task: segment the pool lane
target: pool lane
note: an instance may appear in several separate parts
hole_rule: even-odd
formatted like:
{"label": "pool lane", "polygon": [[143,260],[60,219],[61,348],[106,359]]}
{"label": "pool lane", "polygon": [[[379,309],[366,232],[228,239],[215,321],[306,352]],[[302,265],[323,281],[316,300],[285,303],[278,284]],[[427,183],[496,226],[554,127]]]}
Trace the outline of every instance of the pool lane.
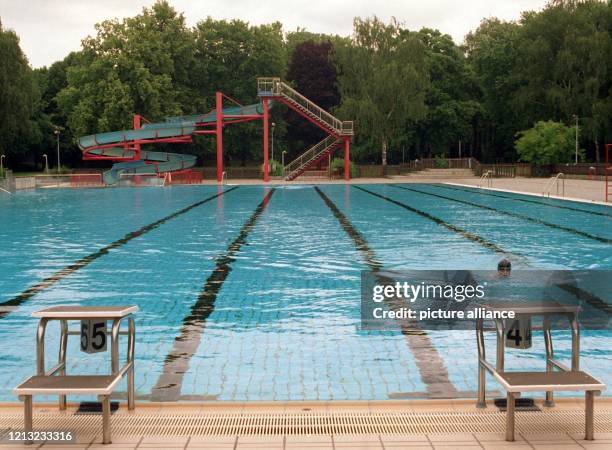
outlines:
{"label": "pool lane", "polygon": [[[449,380],[447,369],[432,343],[426,331],[407,327],[405,323],[400,321],[398,325],[401,333],[405,338],[408,347],[414,356],[421,378],[426,385],[427,392],[423,394],[429,398],[455,398],[460,396],[455,387]],[[355,247],[361,254],[364,261],[372,272],[378,272],[382,269],[382,265],[375,253],[361,234],[328,196],[323,193],[319,187],[314,187],[317,193],[332,212],[346,233],[354,243]]]}
{"label": "pool lane", "polygon": [[183,379],[181,398],[229,400],[334,400],[387,399],[390,393],[401,391],[417,392],[423,398],[426,387],[419,374],[414,357],[400,332],[360,331],[360,271],[368,268],[357,249],[329,209],[311,186],[292,186],[279,188],[249,236],[248,245],[243,247],[218,295],[213,313],[209,316],[202,341]]}
{"label": "pool lane", "polygon": [[[395,203],[386,201],[377,203],[368,200],[360,190],[347,190],[343,196],[322,187],[324,191],[342,205],[341,209],[357,223],[360,232],[374,242],[374,250],[379,250],[379,254],[384,252],[391,261],[397,261],[396,268],[417,269],[446,268],[481,269],[490,270],[493,266],[470,249],[470,241],[463,239],[463,250],[459,245],[447,240],[446,235],[414,220],[405,220],[403,228],[397,223],[397,217],[386,210]],[[477,366],[476,348],[472,330],[464,331],[428,331],[430,339],[449,371],[449,379],[458,391],[464,393],[472,391],[471,397],[475,396],[475,377]],[[590,355],[581,362],[584,368],[604,380],[609,377],[609,366],[612,356],[606,344],[609,337],[609,331],[583,330],[583,354]],[[528,351],[509,351],[506,357],[508,366],[520,370],[541,370],[542,364],[541,358],[543,339],[534,339],[534,347]],[[558,341],[556,352],[560,358],[568,358],[571,353],[571,341],[569,333],[561,332],[554,332]],[[444,253],[448,259],[445,263],[427,258],[438,253],[435,249],[441,242],[447,247]],[[601,305],[597,297],[588,301],[591,305],[609,313],[610,305]],[[416,224],[422,232],[420,246],[415,245],[413,229]],[[412,398],[413,392],[397,393],[393,398]],[[419,208],[432,212],[429,203],[418,203]],[[490,348],[494,346],[494,336],[489,336],[486,344]],[[522,268],[534,268],[528,259]],[[396,254],[401,254],[404,260],[399,262]],[[389,250],[389,246],[395,247],[395,252]],[[382,258],[382,262],[387,266],[388,261]],[[428,261],[424,268],[422,264],[423,260]],[[364,216],[375,220],[363,220]],[[382,235],[387,239],[378,239]],[[410,205],[416,206],[413,200]]]}
{"label": "pool lane", "polygon": [[51,276],[84,257],[95,252],[129,233],[217,192],[217,186],[196,187],[180,186],[161,189],[157,188],[65,189],[40,189],[18,192],[10,196],[0,196],[0,303],[11,300],[30,287]]}
{"label": "pool lane", "polygon": [[238,188],[237,186],[217,193],[174,212],[171,214],[127,234],[121,238],[84,257],[62,269],[32,286],[11,299],[4,302],[0,303],[1,307],[10,307],[10,309],[0,310],[0,318],[4,317],[10,312],[38,293],[49,288],[62,279],[85,267],[95,260],[124,245],[133,239],[143,235],[171,220],[189,211]]}
{"label": "pool lane", "polygon": [[216,263],[215,267],[207,279],[195,302],[187,315],[183,319],[180,331],[175,338],[173,348],[164,359],[164,365],[162,373],[152,390],[151,395],[151,401],[176,401],[180,398],[183,376],[188,369],[190,361],[200,344],[202,335],[208,318],[213,312],[218,294],[232,269],[232,264],[236,259],[249,234],[264,211],[276,189],[272,188],[264,194],[264,198],[241,228],[236,238],[232,241],[224,252],[216,257]]}
{"label": "pool lane", "polygon": [[[180,332],[182,318],[186,316],[201,290],[203,282],[215,267],[215,257],[229,245],[262,198],[261,188],[241,188],[180,216],[151,231],[142,239],[134,239],[45,290],[36,295],[19,309],[2,320],[2,338],[0,342],[0,351],[3,355],[3,363],[0,367],[0,399],[16,401],[10,390],[33,371],[34,338],[30,331],[35,330],[36,320],[31,317],[32,311],[61,304],[71,303],[83,305],[115,305],[136,304],[141,309],[136,316],[137,337],[136,350],[136,386],[137,398],[146,399],[161,373],[165,357],[171,349],[174,337]],[[82,356],[77,339],[71,339],[68,348],[69,374],[93,372],[101,373],[109,371],[108,354]],[[47,365],[52,364],[57,355],[52,349],[57,348],[60,331],[51,326],[47,332]],[[200,187],[194,191],[201,199],[210,189]]]}
{"label": "pool lane", "polygon": [[[481,237],[512,254],[521,255],[530,261],[527,266],[554,269],[571,268],[575,269],[586,268],[606,268],[612,266],[612,257],[610,253],[610,244],[591,239],[559,229],[554,229],[535,222],[509,216],[506,210],[502,213],[460,203],[451,199],[435,198],[425,193],[412,192],[391,187],[378,185],[369,187],[372,191],[410,205],[415,208],[420,209],[468,232]],[[438,194],[425,187],[414,188],[414,189]],[[608,219],[600,216],[597,221],[605,224]],[[501,205],[495,207],[501,210]]]}
{"label": "pool lane", "polygon": [[556,230],[560,230],[575,234],[589,239],[608,244],[612,243],[612,239],[610,239],[593,234],[570,227],[556,224],[537,218],[531,217],[527,215],[510,211],[506,211],[498,208],[481,204],[466,200],[456,198],[432,192],[425,191],[403,185],[390,185],[391,187],[430,196],[433,197],[453,201],[470,206],[487,210],[524,220],[536,223]]}
{"label": "pool lane", "polygon": [[[609,207],[607,206],[592,204],[589,205],[571,201],[572,200],[562,200],[549,198],[541,200],[534,199],[534,196],[529,196],[524,194],[512,193],[504,194],[497,191],[493,191],[486,189],[472,188],[446,184],[434,184],[426,186],[433,186],[447,190],[475,194],[481,197],[493,197],[505,199],[514,202],[518,202],[543,206],[547,208],[551,208],[579,212],[592,215],[612,217],[612,213],[609,212]],[[572,204],[584,206],[580,207],[568,206]]]}

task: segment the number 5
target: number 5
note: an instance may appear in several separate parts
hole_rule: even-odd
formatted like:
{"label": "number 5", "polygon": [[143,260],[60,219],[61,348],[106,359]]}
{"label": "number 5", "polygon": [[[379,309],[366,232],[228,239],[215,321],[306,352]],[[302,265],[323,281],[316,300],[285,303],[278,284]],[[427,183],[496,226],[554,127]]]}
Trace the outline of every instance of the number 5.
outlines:
{"label": "number 5", "polygon": [[106,328],[105,330],[106,325],[104,322],[100,322],[93,325],[92,336],[92,346],[94,350],[99,350],[105,347],[106,343]]}

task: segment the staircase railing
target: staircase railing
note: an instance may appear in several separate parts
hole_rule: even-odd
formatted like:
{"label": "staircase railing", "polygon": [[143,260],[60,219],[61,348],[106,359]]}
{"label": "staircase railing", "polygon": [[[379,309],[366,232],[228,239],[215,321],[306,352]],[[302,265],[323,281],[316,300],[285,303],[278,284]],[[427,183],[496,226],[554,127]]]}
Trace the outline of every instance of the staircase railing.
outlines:
{"label": "staircase railing", "polygon": [[331,147],[337,145],[343,141],[334,136],[328,136],[305,151],[283,168],[283,174],[286,179],[290,179],[294,173],[310,163],[314,160],[322,153],[326,151]]}
{"label": "staircase railing", "polygon": [[280,78],[258,78],[258,95],[263,97],[268,96],[281,96],[311,114],[336,132],[341,135],[353,135],[353,121],[341,121],[331,114],[292,88],[287,84],[281,81]]}
{"label": "staircase railing", "polygon": [[559,180],[563,181],[562,182],[562,196],[564,197],[565,188],[565,184],[564,182],[565,178],[563,173],[558,173],[557,175],[549,179],[546,184],[542,193],[542,196],[546,196],[550,197],[550,194],[553,186],[556,186],[556,195],[559,196]]}

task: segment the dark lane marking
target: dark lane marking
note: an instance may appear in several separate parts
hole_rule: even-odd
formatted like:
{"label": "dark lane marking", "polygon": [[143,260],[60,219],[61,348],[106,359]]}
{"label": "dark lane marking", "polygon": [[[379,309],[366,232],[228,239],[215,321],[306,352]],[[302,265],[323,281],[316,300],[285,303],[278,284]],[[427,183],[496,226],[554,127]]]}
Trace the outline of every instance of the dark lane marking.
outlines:
{"label": "dark lane marking", "polygon": [[[406,322],[397,322],[401,332],[405,339],[407,344],[413,355],[422,380],[426,385],[428,398],[452,398],[457,397],[458,392],[450,380],[444,362],[425,331],[407,326]],[[374,250],[370,248],[366,240],[350,221],[329,198],[319,188],[315,186],[316,191],[329,208],[362,256],[367,266],[374,272],[379,272],[383,265],[376,256]]]}
{"label": "dark lane marking", "polygon": [[207,279],[196,301],[192,306],[188,315],[183,319],[181,329],[178,336],[174,339],[173,347],[165,358],[163,371],[151,392],[151,401],[179,401],[183,377],[189,367],[190,360],[200,346],[201,338],[207,320],[214,310],[215,303],[220,290],[232,269],[231,265],[234,261],[260,216],[266,208],[276,188],[272,188],[257,207],[248,220],[244,223],[235,240],[231,242],[225,251],[216,257],[215,267]]}
{"label": "dark lane marking", "polygon": [[390,186],[395,188],[435,197],[483,209],[529,221],[552,228],[564,231],[601,242],[608,244],[612,243],[612,239],[609,239],[598,236],[572,228],[559,225],[521,214],[517,213],[500,210],[492,207],[464,200],[461,200],[437,194],[426,192],[411,188],[390,184]]}
{"label": "dark lane marking", "polygon": [[471,233],[461,228],[447,222],[437,217],[393,199],[385,196],[368,190],[359,186],[351,185],[355,188],[374,196],[385,200],[419,215],[428,219],[446,228],[486,247],[498,253],[509,254],[507,252],[495,244],[477,235]]}
{"label": "dark lane marking", "polygon": [[[10,300],[0,303],[0,307],[17,307],[38,293],[52,286],[57,282],[89,264],[114,249],[122,246],[135,238],[141,236],[158,227],[168,221],[188,212],[193,209],[238,188],[237,186],[231,188],[213,195],[179,210],[150,224],[146,225],[135,231],[128,233],[123,237],[102,248],[97,251],[86,256],[30,287]],[[0,310],[0,318],[5,317],[12,309]]]}
{"label": "dark lane marking", "polygon": [[435,186],[446,189],[465,192],[501,198],[509,200],[534,204],[555,208],[576,211],[589,214],[608,217],[612,217],[612,215],[604,212],[599,212],[566,206],[557,205],[535,200],[506,196],[490,192],[485,192],[482,190],[478,190],[475,188],[463,188],[442,184],[435,184]]}

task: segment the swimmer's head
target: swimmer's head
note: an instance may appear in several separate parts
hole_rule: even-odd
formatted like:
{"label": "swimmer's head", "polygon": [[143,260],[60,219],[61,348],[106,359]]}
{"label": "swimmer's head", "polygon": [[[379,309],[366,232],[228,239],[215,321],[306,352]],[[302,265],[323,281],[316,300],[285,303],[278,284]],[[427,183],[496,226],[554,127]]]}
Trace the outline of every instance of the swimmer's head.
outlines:
{"label": "swimmer's head", "polygon": [[497,269],[500,274],[509,274],[511,270],[511,263],[508,259],[504,258],[498,263]]}

